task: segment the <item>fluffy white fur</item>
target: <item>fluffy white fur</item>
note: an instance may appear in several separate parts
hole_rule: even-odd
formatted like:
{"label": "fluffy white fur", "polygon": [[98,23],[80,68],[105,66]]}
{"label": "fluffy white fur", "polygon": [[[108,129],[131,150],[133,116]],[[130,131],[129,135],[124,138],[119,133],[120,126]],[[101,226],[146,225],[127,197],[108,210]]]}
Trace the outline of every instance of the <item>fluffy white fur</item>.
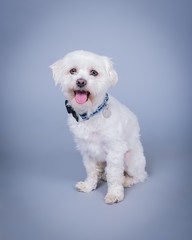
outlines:
{"label": "fluffy white fur", "polygon": [[[89,192],[95,189],[100,179],[107,179],[108,191],[105,197],[105,203],[112,204],[121,201],[124,197],[124,187],[128,187],[139,182],[143,182],[147,176],[145,169],[146,161],[143,152],[143,148],[140,141],[139,126],[136,116],[125,106],[113,97],[109,95],[108,107],[110,112],[109,116],[105,117],[102,111],[92,117],[88,120],[77,122],[70,113],[68,116],[68,124],[75,137],[75,141],[78,149],[82,155],[87,174],[86,180],[76,183],[76,190],[84,192]],[[55,83],[60,85],[66,98],[78,115],[86,112],[90,115],[102,103],[109,88],[117,83],[118,79],[117,74],[110,59],[108,57],[97,55],[93,53],[85,51],[75,51],[68,54],[62,59],[51,65],[53,76]],[[77,90],[82,90],[88,93],[86,102],[80,104],[76,101],[75,94]],[[86,80],[86,85],[80,88],[77,84],[78,79]],[[91,74],[94,69],[99,75]]]}

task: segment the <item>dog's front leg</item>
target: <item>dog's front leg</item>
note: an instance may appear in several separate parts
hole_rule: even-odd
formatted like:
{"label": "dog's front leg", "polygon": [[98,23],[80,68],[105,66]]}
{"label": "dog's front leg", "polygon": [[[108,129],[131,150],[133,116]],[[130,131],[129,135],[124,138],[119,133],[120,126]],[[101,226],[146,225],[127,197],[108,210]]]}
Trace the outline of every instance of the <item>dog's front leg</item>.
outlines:
{"label": "dog's front leg", "polygon": [[123,159],[124,155],[122,152],[122,154],[120,153],[118,154],[114,152],[112,154],[112,152],[108,154],[107,159],[107,165],[106,169],[107,177],[108,191],[105,197],[105,201],[107,204],[111,204],[116,203],[123,200],[124,196],[124,189],[123,185],[124,179],[124,163]]}
{"label": "dog's front leg", "polygon": [[87,155],[83,155],[84,159],[83,160],[84,164],[87,174],[87,179],[86,177],[85,181],[81,181],[76,184],[76,188],[78,191],[85,192],[89,192],[93,190],[97,187],[98,179],[98,175],[99,175],[97,166],[97,162],[88,156]]}

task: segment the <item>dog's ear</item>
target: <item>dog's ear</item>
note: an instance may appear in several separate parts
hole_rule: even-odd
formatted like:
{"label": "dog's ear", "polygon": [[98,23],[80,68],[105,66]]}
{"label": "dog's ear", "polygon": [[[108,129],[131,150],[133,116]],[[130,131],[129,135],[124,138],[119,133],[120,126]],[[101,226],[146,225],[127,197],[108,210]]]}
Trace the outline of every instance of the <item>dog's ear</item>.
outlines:
{"label": "dog's ear", "polygon": [[114,86],[115,86],[118,80],[118,76],[116,71],[115,70],[113,66],[113,64],[110,58],[109,58],[105,56],[103,57],[104,59],[104,61],[107,72],[109,76],[110,82],[111,80],[111,85]]}
{"label": "dog's ear", "polygon": [[51,65],[50,66],[51,70],[52,68],[53,78],[54,80],[56,85],[61,84],[62,75],[63,71],[63,59],[61,59],[57,61]]}

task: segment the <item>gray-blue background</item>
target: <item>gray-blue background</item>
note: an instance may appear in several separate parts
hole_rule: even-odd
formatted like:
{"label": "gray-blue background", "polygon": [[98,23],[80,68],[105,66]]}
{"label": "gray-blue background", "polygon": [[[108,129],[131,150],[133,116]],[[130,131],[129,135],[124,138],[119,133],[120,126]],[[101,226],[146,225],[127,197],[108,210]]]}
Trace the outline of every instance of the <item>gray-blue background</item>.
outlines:
{"label": "gray-blue background", "polygon": [[[126,0],[99,0],[95,1],[87,0],[32,0],[0,0],[0,156],[0,240],[36,240],[69,239],[77,240],[104,239],[117,240],[162,239],[187,240],[192,238],[192,186],[191,182],[192,152],[191,148],[192,136],[191,123],[192,119],[191,108],[192,96],[191,92],[192,60],[192,2],[185,0]],[[147,167],[150,177],[146,182],[126,190],[126,198],[122,203],[111,206],[106,205],[103,199],[107,189],[106,184],[102,184],[96,191],[86,194],[76,192],[74,188],[75,182],[86,177],[79,153],[75,149],[72,136],[68,130],[66,120],[67,116],[64,106],[64,98],[59,88],[55,88],[50,70],[48,66],[68,52],[77,49],[84,49],[112,57],[119,76],[118,85],[110,92],[137,114],[141,127],[142,139],[147,159]]]}

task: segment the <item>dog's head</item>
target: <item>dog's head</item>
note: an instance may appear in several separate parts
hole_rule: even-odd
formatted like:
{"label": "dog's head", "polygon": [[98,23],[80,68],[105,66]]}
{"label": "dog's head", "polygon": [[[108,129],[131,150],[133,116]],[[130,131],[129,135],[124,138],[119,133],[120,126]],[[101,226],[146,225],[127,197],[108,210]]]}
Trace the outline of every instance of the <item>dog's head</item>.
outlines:
{"label": "dog's head", "polygon": [[99,103],[110,87],[115,85],[118,79],[117,74],[113,67],[111,60],[107,57],[98,55],[90,52],[84,51],[75,51],[66,55],[63,59],[59,60],[50,66],[53,72],[53,76],[55,83],[60,85],[66,97],[70,102],[74,108],[80,111],[84,111],[85,109],[89,109],[94,105]]}

